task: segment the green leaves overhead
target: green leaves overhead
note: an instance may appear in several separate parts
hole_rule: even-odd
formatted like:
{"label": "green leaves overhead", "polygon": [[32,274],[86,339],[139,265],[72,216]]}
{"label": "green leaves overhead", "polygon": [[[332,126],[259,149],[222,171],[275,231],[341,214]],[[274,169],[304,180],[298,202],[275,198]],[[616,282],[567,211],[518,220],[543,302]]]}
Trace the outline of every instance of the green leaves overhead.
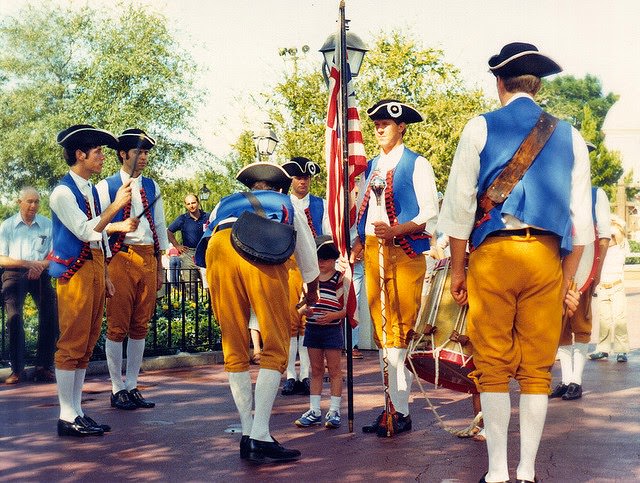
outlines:
{"label": "green leaves overhead", "polygon": [[[169,30],[167,19],[151,10],[120,3],[115,11],[107,13],[87,7],[76,9],[46,3],[44,7],[26,7],[15,18],[6,18],[0,25],[0,168],[5,175],[0,180],[3,189],[14,191],[24,184],[32,184],[44,190],[50,189],[67,169],[55,140],[58,131],[72,124],[86,123],[118,133],[129,127],[142,127],[159,140],[153,154],[151,170],[170,170],[183,159],[200,151],[198,140],[191,123],[200,94],[194,90],[193,81],[196,69],[187,52],[177,45]],[[110,154],[103,172],[110,173],[119,167],[114,155]]]}

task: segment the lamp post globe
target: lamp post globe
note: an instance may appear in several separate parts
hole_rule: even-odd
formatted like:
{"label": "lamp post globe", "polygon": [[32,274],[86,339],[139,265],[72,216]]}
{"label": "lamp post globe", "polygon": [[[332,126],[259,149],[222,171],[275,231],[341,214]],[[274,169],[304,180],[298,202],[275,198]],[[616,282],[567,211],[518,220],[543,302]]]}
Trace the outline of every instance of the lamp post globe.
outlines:
{"label": "lamp post globe", "polygon": [[256,158],[258,162],[262,160],[262,158],[271,156],[275,150],[276,146],[279,141],[273,129],[273,123],[266,121],[261,128],[257,131],[253,137],[254,142],[256,146]]}
{"label": "lamp post globe", "polygon": [[204,206],[206,201],[210,198],[211,193],[210,189],[205,185],[207,184],[203,184],[203,185],[200,189],[198,196],[201,206],[200,206],[204,211]]}
{"label": "lamp post globe", "polygon": [[[365,53],[369,50],[366,45],[359,36],[352,32],[348,31],[346,32],[347,52],[347,59],[349,64],[352,77],[356,77],[359,73],[364,57]],[[318,50],[324,55],[325,65],[330,65],[334,63],[334,58],[336,43],[336,35],[335,33],[328,36],[322,47]]]}

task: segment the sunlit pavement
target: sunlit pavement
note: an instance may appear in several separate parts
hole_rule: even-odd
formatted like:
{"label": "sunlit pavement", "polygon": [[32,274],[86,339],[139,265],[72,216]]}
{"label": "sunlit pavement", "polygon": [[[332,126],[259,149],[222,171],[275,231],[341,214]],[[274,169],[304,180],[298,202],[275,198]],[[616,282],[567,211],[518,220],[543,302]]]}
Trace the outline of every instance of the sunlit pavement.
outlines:
{"label": "sunlit pavement", "polygon": [[[282,444],[302,450],[302,460],[293,464],[255,466],[239,459],[239,422],[221,364],[144,371],[139,386],[145,396],[157,403],[156,409],[121,411],[109,407],[110,384],[107,373],[89,376],[84,391],[83,408],[94,420],[112,425],[113,431],[101,437],[60,438],[55,434],[58,410],[55,384],[22,383],[16,386],[0,385],[0,481],[105,481],[128,480],[151,481],[367,481],[477,482],[486,470],[486,444],[456,437],[441,429],[415,381],[411,409],[414,430],[389,439],[361,433],[361,426],[375,419],[383,402],[376,352],[364,351],[365,359],[354,361],[354,394],[355,414],[353,434],[348,432],[346,390],[343,399],[343,425],[338,431],[321,428],[298,429],[292,422],[308,408],[307,396],[277,396],[271,425],[273,434]],[[576,401],[551,400],[537,464],[538,481],[563,482],[631,482],[640,480],[640,308],[640,281],[633,280],[626,283],[629,306],[629,324],[632,347],[628,363],[617,363],[612,356],[606,361],[587,361],[583,383],[584,397]],[[470,396],[441,389],[435,390],[426,383],[427,395],[447,425],[461,429],[469,424],[472,414]],[[509,448],[509,467],[514,480],[518,456],[518,395],[513,393]],[[324,385],[323,412],[328,408],[328,383]],[[554,384],[558,381],[559,368],[555,365]],[[252,365],[254,381],[258,369]]]}

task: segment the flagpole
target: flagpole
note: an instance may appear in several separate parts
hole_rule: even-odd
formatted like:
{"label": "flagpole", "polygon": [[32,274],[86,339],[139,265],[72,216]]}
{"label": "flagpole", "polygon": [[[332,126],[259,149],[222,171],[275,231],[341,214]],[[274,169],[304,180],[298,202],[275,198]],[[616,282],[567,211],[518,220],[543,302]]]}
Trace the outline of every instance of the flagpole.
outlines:
{"label": "flagpole", "polygon": [[[348,261],[350,254],[351,242],[350,238],[349,187],[348,112],[348,97],[347,72],[348,64],[347,53],[345,9],[345,0],[341,0],[339,6],[340,42],[340,104],[341,122],[340,126],[342,145],[343,185],[344,202],[343,221],[343,227],[347,257]],[[352,346],[353,336],[348,313],[345,318],[346,334],[347,372],[347,390],[348,424],[349,432],[353,432],[354,409],[353,402],[353,367]],[[347,298],[345,295],[345,304]]]}

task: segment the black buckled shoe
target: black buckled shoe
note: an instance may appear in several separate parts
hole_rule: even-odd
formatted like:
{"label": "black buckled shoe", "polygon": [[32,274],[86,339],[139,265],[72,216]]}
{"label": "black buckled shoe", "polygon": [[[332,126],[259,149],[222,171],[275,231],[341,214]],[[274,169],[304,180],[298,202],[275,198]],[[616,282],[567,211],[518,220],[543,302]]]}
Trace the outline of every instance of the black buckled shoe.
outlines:
{"label": "black buckled shoe", "polygon": [[293,461],[299,459],[302,453],[298,450],[285,448],[275,440],[272,442],[267,442],[251,439],[249,439],[249,447],[248,458],[251,462],[260,464],[265,463],[270,463]]}
{"label": "black buckled shoe", "polygon": [[283,396],[287,396],[295,394],[296,384],[296,380],[292,378],[290,378],[285,381],[281,393]]}
{"label": "black buckled shoe", "polygon": [[111,407],[124,410],[134,410],[138,407],[135,402],[131,400],[129,391],[123,389],[119,391],[115,394],[111,393]]}
{"label": "black buckled shoe", "polygon": [[[486,474],[479,480],[479,483],[487,483],[485,479],[485,478],[488,473],[484,473]],[[501,483],[510,483],[510,481],[508,480],[504,482]],[[523,481],[525,480],[520,480]],[[537,480],[536,481],[537,483]]]}
{"label": "black buckled shoe", "polygon": [[582,386],[575,383],[570,383],[568,386],[567,390],[563,396],[562,397],[563,400],[573,400],[578,399],[582,397]]}
{"label": "black buckled shoe", "polygon": [[[392,418],[392,431],[390,435],[391,436],[401,433],[410,431],[412,428],[412,423],[410,415],[405,416],[401,413],[397,412]],[[387,421],[382,420],[378,428],[377,433],[377,437],[385,437],[389,436],[387,429]]]}
{"label": "black buckled shoe", "polygon": [[106,433],[111,431],[111,427],[109,425],[103,424],[99,424],[94,420],[86,414],[85,415],[81,417],[84,419],[89,426],[94,427],[101,429]]}
{"label": "black buckled shoe", "polygon": [[549,396],[549,399],[562,397],[567,391],[568,385],[566,385],[562,383],[559,383],[554,389]]}
{"label": "black buckled shoe", "polygon": [[131,400],[137,407],[142,408],[151,408],[155,407],[155,403],[145,399],[137,388],[135,388],[129,391],[129,396]]}
{"label": "black buckled shoe", "polygon": [[249,444],[250,439],[249,435],[244,435],[241,437],[240,444],[240,458],[243,459],[247,459],[249,456],[250,446],[250,442]]}
{"label": "black buckled shoe", "polygon": [[73,422],[69,422],[59,419],[57,425],[57,430],[58,436],[72,436],[76,437],[93,436],[101,436],[105,432],[100,428],[92,426],[85,420],[78,415]]}
{"label": "black buckled shoe", "polygon": [[369,434],[373,433],[377,433],[378,430],[380,426],[380,422],[382,421],[383,417],[386,417],[386,411],[383,410],[381,414],[376,418],[374,422],[368,425],[363,426],[362,429],[363,433],[367,433]]}

